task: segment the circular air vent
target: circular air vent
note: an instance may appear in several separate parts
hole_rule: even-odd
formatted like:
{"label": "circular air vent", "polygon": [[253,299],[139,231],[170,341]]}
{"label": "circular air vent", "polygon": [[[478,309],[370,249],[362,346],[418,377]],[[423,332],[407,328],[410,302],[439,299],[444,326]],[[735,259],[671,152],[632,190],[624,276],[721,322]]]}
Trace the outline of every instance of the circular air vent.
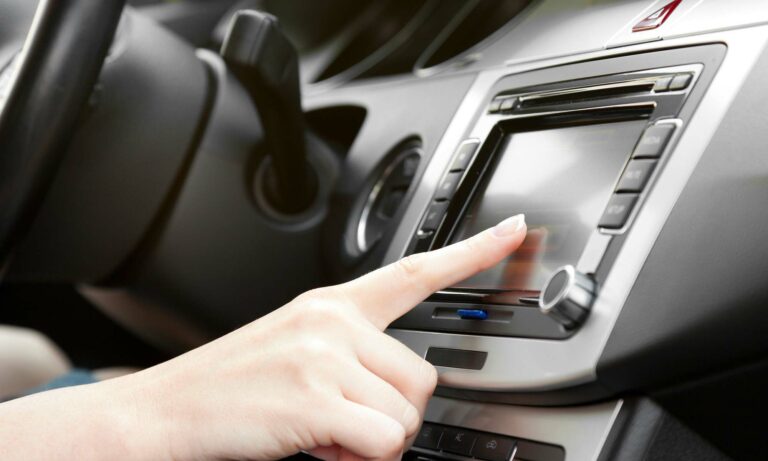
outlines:
{"label": "circular air vent", "polygon": [[395,219],[415,179],[422,153],[420,142],[412,139],[400,144],[388,155],[371,182],[372,184],[357,208],[357,219],[353,220],[353,230],[350,234],[355,251],[360,254],[365,253],[377,243],[388,229],[395,224]]}

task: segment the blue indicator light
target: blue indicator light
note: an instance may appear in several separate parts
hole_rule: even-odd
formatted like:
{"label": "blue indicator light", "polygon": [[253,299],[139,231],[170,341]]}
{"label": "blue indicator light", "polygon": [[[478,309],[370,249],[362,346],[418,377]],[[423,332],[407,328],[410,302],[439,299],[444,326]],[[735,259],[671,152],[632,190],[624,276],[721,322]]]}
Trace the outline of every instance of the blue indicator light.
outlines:
{"label": "blue indicator light", "polygon": [[461,319],[474,320],[485,320],[488,318],[488,314],[485,310],[479,309],[458,309],[457,313]]}

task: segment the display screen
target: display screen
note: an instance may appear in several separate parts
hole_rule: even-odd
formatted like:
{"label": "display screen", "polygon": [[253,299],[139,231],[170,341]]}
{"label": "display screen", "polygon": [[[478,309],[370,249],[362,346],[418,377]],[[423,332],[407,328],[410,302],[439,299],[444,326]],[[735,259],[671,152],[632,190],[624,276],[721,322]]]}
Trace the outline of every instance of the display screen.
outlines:
{"label": "display screen", "polygon": [[624,166],[646,123],[641,121],[611,123],[522,132],[507,135],[500,145],[501,152],[494,157],[491,174],[487,174],[451,238],[452,242],[460,241],[491,227],[506,218],[521,213],[525,214],[528,227],[528,235],[524,243],[514,254],[498,265],[458,284],[457,288],[539,291],[552,271],[565,264],[576,264],[590,236],[595,229]]}

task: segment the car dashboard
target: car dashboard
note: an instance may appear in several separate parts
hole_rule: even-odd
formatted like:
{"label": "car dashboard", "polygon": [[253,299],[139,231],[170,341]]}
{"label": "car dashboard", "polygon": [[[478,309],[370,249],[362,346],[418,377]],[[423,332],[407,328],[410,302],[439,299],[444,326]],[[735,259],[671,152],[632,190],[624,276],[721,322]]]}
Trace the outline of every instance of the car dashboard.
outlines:
{"label": "car dashboard", "polygon": [[[171,59],[179,70],[156,90],[186,104],[171,115],[161,99],[153,110],[172,120],[205,111],[206,127],[196,132],[180,121],[178,134],[199,140],[190,153],[123,163],[121,169],[156,167],[138,193],[120,193],[121,184],[104,184],[110,203],[90,199],[101,215],[56,212],[84,192],[69,173],[89,157],[70,155],[6,276],[11,280],[75,280],[90,301],[148,337],[184,348],[263,314],[312,287],[345,281],[402,258],[459,241],[511,215],[525,213],[530,233],[518,253],[482,274],[434,294],[391,325],[387,332],[438,367],[439,385],[408,457],[413,460],[564,461],[698,459],[765,459],[765,438],[746,429],[762,417],[744,386],[765,384],[768,248],[765,242],[768,123],[768,7],[761,1],[718,2],[714,0],[425,2],[321,2],[306,9],[264,2],[244,2],[273,10],[299,47],[310,162],[317,173],[321,200],[300,216],[287,217],[272,209],[257,187],[264,171],[251,148],[260,123],[243,90],[215,50],[221,39],[220,27],[200,41],[163,6],[137,6],[124,17],[115,47],[124,61],[151,54],[147,69]],[[156,20],[187,38],[165,39],[174,46],[151,51]],[[170,188],[162,172],[167,161],[184,167]],[[339,9],[323,26],[306,17],[325,13],[323,7]],[[84,262],[72,253],[100,249],[101,257]],[[198,49],[186,60],[170,56],[193,43]],[[107,218],[120,207],[135,207],[132,216]],[[214,88],[204,100],[189,95],[201,87]],[[140,314],[147,310],[163,311],[163,322]],[[115,177],[95,164],[93,177]],[[135,131],[152,130],[152,118]]]}

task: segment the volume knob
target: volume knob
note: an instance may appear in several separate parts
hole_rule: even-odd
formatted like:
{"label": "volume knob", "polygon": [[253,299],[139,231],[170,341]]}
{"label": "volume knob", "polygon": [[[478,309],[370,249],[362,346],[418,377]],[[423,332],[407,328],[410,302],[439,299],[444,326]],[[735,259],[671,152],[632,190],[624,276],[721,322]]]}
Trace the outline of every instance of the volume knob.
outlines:
{"label": "volume knob", "polygon": [[571,265],[566,265],[556,270],[549,278],[545,284],[540,296],[539,305],[541,312],[550,316],[562,324],[565,328],[572,329],[580,325],[586,319],[595,297],[596,285],[593,279],[586,275],[579,272]]}

